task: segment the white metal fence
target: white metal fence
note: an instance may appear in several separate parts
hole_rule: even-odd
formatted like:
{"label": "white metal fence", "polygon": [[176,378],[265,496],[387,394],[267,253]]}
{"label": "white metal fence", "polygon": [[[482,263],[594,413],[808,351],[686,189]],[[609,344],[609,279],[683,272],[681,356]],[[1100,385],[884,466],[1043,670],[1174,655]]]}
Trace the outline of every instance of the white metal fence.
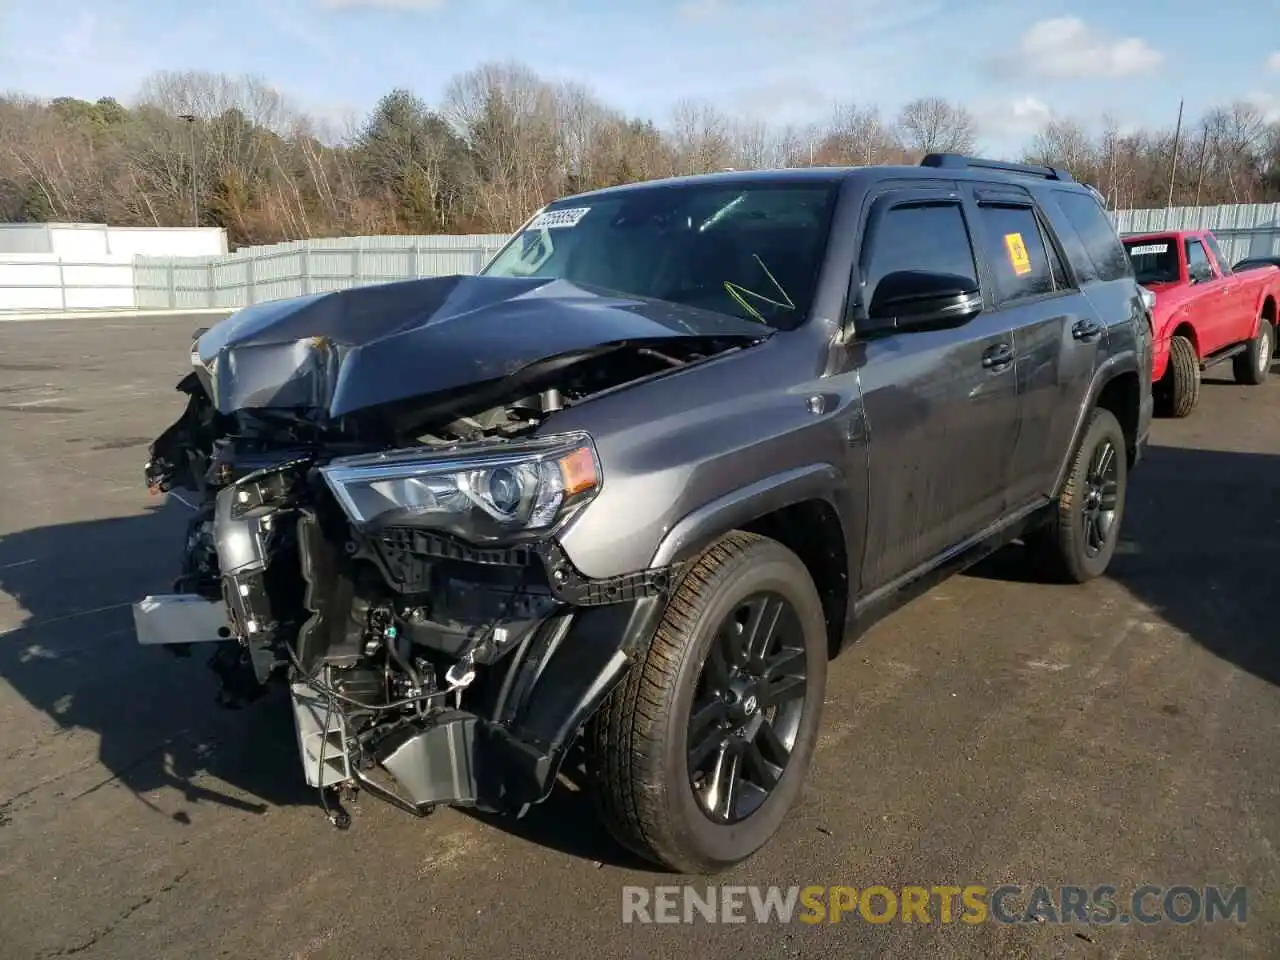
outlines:
{"label": "white metal fence", "polygon": [[476,273],[507,239],[506,234],[449,236],[390,236],[322,239],[246,249],[222,257],[137,258],[134,271],[138,308],[181,308],[238,307],[269,300],[319,293],[368,284],[421,277]]}
{"label": "white metal fence", "polygon": [[102,309],[136,309],[134,258],[130,257],[73,258],[34,253],[0,253],[0,315],[14,311],[72,311]]}
{"label": "white metal fence", "polygon": [[1224,254],[1232,264],[1248,256],[1280,256],[1280,203],[1267,204],[1243,204],[1202,207],[1178,207],[1163,209],[1127,210],[1113,214],[1118,230],[1123,234],[1154,232],[1169,230],[1213,230]]}
{"label": "white metal fence", "polygon": [[[264,301],[409,278],[476,273],[508,238],[501,234],[456,236],[389,236],[321,239],[250,248],[219,256],[61,258],[47,253],[0,253],[0,311],[110,308],[167,309],[235,308]],[[1224,252],[1232,262],[1247,256],[1280,255],[1280,203],[1121,211],[1113,215],[1121,234],[1174,229],[1213,229]]]}

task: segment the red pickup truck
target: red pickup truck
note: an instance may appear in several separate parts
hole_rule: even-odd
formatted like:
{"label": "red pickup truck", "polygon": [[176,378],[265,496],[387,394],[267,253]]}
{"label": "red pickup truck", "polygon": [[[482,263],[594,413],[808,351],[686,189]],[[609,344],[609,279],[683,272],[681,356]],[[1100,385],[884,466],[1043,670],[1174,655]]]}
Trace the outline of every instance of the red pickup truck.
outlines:
{"label": "red pickup truck", "polygon": [[1123,242],[1133,264],[1137,282],[1153,294],[1153,378],[1157,411],[1167,416],[1186,417],[1198,401],[1202,370],[1231,359],[1236,382],[1258,386],[1267,378],[1277,346],[1277,306],[1280,302],[1280,268],[1266,267],[1234,273],[1211,231],[1172,231],[1123,237]]}

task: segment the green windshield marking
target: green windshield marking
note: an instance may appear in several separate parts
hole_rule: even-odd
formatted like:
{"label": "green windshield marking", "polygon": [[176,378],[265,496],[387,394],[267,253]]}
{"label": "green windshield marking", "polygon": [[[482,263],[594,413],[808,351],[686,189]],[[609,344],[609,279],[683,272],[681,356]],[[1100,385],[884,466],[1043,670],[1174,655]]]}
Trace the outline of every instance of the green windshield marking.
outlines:
{"label": "green windshield marking", "polygon": [[745,297],[751,297],[768,305],[788,310],[796,310],[796,305],[779,282],[770,271],[758,255],[753,253],[753,257],[772,283],[783,300],[779,301],[747,289],[730,281],[724,281],[724,288],[731,297],[758,322],[766,323],[764,316],[746,301]]}

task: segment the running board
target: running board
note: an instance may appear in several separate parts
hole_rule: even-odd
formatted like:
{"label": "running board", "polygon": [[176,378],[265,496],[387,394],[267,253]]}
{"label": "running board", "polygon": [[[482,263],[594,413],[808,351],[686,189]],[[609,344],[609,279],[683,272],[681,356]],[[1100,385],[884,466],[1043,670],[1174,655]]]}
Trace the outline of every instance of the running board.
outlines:
{"label": "running board", "polygon": [[1229,347],[1210,356],[1201,361],[1200,366],[1202,371],[1206,370],[1247,351],[1250,346],[1250,342],[1246,342]]}

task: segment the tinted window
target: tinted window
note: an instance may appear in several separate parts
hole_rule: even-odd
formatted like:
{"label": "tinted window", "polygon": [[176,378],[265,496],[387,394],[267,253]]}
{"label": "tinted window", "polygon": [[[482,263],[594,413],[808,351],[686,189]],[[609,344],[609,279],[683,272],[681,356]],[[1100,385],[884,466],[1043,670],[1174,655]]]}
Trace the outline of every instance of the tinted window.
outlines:
{"label": "tinted window", "polygon": [[903,270],[923,271],[960,275],[978,285],[977,272],[970,239],[961,208],[957,203],[936,203],[892,207],[874,227],[863,253],[865,302],[870,303],[880,280],[887,274]]}
{"label": "tinted window", "polygon": [[496,258],[483,275],[555,279],[713,310],[787,329],[801,323],[810,311],[839,184],[796,186],[746,183],[633,188],[596,198],[557,201],[534,219]]}
{"label": "tinted window", "polygon": [[1209,260],[1203,245],[1199,240],[1187,240],[1186,245],[1189,278],[1203,280],[1212,277],[1213,273]]}
{"label": "tinted window", "polygon": [[1053,271],[1035,213],[1030,207],[985,204],[979,207],[982,221],[984,253],[991,266],[1000,300],[1004,303],[1052,293],[1054,289]]}
{"label": "tinted window", "polygon": [[1165,283],[1175,283],[1180,280],[1178,256],[1175,243],[1168,238],[1146,239],[1125,240],[1124,245],[1132,264],[1136,280],[1140,284]]}
{"label": "tinted window", "polygon": [[1223,254],[1218,244],[1214,235],[1209,234],[1204,238],[1213,257],[1217,263],[1221,274],[1225,276],[1232,273],[1232,269],[1227,259]]}
{"label": "tinted window", "polygon": [[1053,191],[1058,205],[1078,235],[1089,258],[1092,269],[1083,269],[1084,265],[1077,265],[1081,273],[1087,276],[1094,276],[1105,281],[1119,279],[1130,275],[1130,267],[1114,227],[1102,207],[1095,198],[1086,193],[1070,191]]}

